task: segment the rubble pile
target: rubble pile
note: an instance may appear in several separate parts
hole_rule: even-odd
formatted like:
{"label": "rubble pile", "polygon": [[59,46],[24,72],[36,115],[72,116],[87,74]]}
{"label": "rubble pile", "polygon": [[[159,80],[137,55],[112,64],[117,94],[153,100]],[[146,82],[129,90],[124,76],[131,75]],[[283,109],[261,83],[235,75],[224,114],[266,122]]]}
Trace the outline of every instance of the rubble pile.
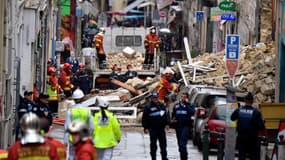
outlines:
{"label": "rubble pile", "polygon": [[262,0],[262,5],[260,15],[261,13],[260,32],[261,36],[260,37],[261,42],[268,42],[272,41],[271,35],[272,33],[272,0]]}
{"label": "rubble pile", "polygon": [[[253,92],[255,94],[257,103],[266,102],[274,102],[275,80],[275,57],[274,48],[273,44],[258,43],[256,46],[248,46],[241,49],[239,67],[239,69],[236,75],[235,82],[236,84],[242,75],[244,77],[239,86],[240,90]],[[194,61],[200,65],[206,66],[210,66],[216,68],[216,71],[204,73],[200,73],[195,79],[194,83],[212,85],[219,86],[223,86],[228,83],[228,77],[225,69],[225,65],[224,52],[220,52],[215,54],[204,54],[195,58]]]}
{"label": "rubble pile", "polygon": [[134,52],[132,55],[121,52],[122,53],[113,53],[107,54],[107,61],[110,66],[114,66],[112,65],[117,64],[122,70],[126,70],[126,66],[129,64],[132,64],[133,68],[133,69],[138,70],[142,70],[142,65],[144,61],[144,58],[142,53],[138,52]]}

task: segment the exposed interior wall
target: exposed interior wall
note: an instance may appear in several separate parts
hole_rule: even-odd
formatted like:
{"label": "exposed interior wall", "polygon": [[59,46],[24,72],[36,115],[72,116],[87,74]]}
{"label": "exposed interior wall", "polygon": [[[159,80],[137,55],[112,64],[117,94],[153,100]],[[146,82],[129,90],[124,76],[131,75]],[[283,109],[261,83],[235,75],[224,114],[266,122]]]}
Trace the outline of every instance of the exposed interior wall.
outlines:
{"label": "exposed interior wall", "polygon": [[268,42],[272,41],[272,0],[262,0],[261,5],[261,14],[260,31],[260,41],[263,42]]}

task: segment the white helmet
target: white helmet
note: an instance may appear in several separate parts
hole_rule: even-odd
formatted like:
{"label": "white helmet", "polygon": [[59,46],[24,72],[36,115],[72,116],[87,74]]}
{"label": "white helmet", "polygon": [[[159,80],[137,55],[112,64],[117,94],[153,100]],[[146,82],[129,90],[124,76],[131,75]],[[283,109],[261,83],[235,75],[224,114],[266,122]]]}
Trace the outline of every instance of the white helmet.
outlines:
{"label": "white helmet", "polygon": [[79,133],[80,135],[81,140],[85,140],[83,139],[89,137],[89,130],[87,124],[83,122],[77,120],[73,120],[75,121],[72,121],[69,125],[67,129],[67,132],[72,133]]}
{"label": "white helmet", "polygon": [[84,97],[84,94],[82,90],[78,89],[76,89],[73,93],[72,98],[75,99],[80,99]]}
{"label": "white helmet", "polygon": [[166,73],[173,74],[174,74],[174,72],[170,67],[166,67],[166,68],[163,72],[163,74],[168,74]]}
{"label": "white helmet", "polygon": [[31,112],[24,114],[20,121],[20,125],[23,132],[24,133],[22,138],[21,139],[21,144],[34,143],[42,143],[44,142],[44,138],[39,134],[40,128],[40,121],[39,117],[35,114]]}
{"label": "white helmet", "polygon": [[105,28],[101,27],[99,28],[99,32],[105,33]]}
{"label": "white helmet", "polygon": [[106,100],[102,98],[98,98],[98,103],[99,107],[106,108],[110,107],[109,106],[109,102]]}

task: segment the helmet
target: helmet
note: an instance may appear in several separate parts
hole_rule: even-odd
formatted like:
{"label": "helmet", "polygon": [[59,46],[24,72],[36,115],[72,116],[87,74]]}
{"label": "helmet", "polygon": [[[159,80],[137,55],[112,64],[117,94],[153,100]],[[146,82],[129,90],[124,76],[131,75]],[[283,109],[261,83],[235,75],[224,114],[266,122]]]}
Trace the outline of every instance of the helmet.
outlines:
{"label": "helmet", "polygon": [[49,67],[48,69],[48,73],[55,73],[56,72],[56,68],[54,67]]}
{"label": "helmet", "polygon": [[44,138],[39,134],[40,128],[40,120],[37,115],[31,112],[24,114],[20,121],[20,125],[23,132],[24,132],[24,136],[21,139],[21,144],[34,143],[42,143],[44,142]]}
{"label": "helmet", "polygon": [[151,96],[154,98],[158,97],[158,93],[157,92],[153,92]]}
{"label": "helmet", "polygon": [[107,100],[100,98],[98,98],[98,103],[99,107],[106,108],[110,107],[109,106],[109,102]]}
{"label": "helmet", "polygon": [[173,75],[174,73],[174,71],[169,67],[167,67],[163,72],[163,74],[168,75]]}
{"label": "helmet", "polygon": [[66,69],[71,69],[72,67],[71,68],[71,64],[67,63],[64,63],[63,68]]}
{"label": "helmet", "polygon": [[86,66],[82,63],[80,63],[79,66],[80,69],[84,69],[85,67]]}
{"label": "helmet", "polygon": [[99,28],[99,32],[105,33],[105,28],[101,27]]}
{"label": "helmet", "polygon": [[244,99],[246,100],[244,101],[253,101],[254,97],[252,93],[250,92],[248,92]]}
{"label": "helmet", "polygon": [[73,120],[75,121],[72,121],[69,125],[67,129],[67,132],[72,133],[79,133],[81,138],[81,140],[85,138],[89,137],[89,130],[87,124],[86,124],[83,122],[77,120]]}
{"label": "helmet", "polygon": [[78,89],[77,89],[73,92],[72,97],[74,99],[80,99],[84,97],[84,94],[82,90]]}
{"label": "helmet", "polygon": [[156,34],[156,30],[155,26],[151,26],[150,28],[150,32],[154,34],[155,32]]}

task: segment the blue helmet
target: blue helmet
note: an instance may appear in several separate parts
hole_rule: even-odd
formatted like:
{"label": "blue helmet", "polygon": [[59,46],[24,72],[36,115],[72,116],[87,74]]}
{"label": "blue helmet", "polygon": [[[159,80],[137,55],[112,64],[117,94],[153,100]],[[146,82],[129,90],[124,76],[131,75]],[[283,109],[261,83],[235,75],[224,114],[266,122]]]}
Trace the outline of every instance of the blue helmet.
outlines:
{"label": "blue helmet", "polygon": [[158,97],[158,93],[157,92],[153,92],[151,96],[154,97]]}

